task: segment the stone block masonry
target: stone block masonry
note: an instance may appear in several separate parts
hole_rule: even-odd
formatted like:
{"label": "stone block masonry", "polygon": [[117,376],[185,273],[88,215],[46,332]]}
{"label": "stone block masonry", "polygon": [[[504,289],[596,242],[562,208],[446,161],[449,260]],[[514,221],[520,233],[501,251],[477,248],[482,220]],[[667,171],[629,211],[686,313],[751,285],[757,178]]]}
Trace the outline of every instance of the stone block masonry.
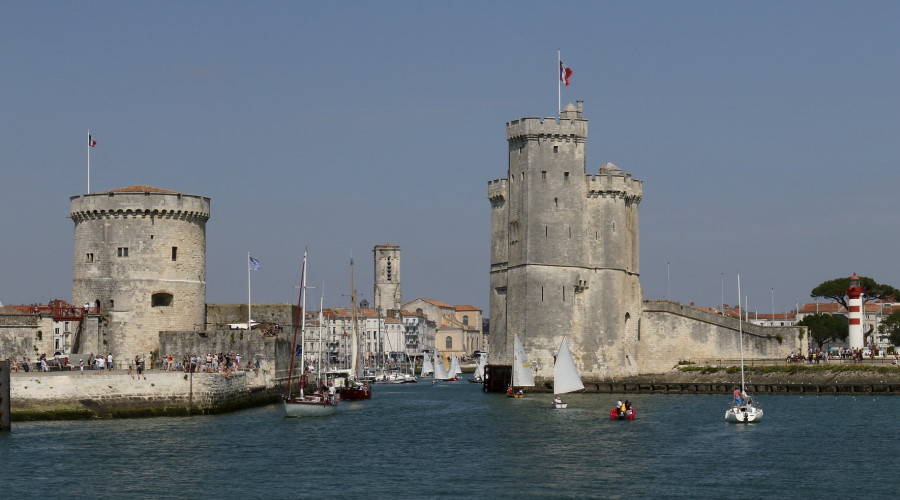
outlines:
{"label": "stone block masonry", "polygon": [[263,372],[237,372],[228,376],[221,373],[203,373],[163,372],[150,370],[140,379],[123,371],[108,372],[98,371],[51,373],[15,373],[11,381],[11,412],[13,420],[45,420],[87,418],[106,418],[219,413],[277,401],[281,390],[266,381],[268,376]]}

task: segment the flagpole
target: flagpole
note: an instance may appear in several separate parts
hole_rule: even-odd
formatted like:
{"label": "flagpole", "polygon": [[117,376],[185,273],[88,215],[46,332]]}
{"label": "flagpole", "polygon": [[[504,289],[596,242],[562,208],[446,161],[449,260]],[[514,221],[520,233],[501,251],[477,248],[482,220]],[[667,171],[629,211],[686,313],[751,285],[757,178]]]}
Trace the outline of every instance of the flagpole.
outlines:
{"label": "flagpole", "polygon": [[91,191],[90,188],[90,166],[91,138],[91,134],[89,129],[88,132],[89,139],[88,144],[88,151],[87,174],[87,192],[89,195]]}
{"label": "flagpole", "polygon": [[251,277],[250,252],[248,252],[247,257],[248,281],[248,316],[247,329],[251,331],[251,309],[252,305],[251,298],[251,280],[250,282]]}
{"label": "flagpole", "polygon": [[557,69],[558,75],[557,79],[558,87],[558,117],[561,117],[561,82],[562,74],[561,69],[562,71],[561,54],[559,49],[558,51],[558,58]]}

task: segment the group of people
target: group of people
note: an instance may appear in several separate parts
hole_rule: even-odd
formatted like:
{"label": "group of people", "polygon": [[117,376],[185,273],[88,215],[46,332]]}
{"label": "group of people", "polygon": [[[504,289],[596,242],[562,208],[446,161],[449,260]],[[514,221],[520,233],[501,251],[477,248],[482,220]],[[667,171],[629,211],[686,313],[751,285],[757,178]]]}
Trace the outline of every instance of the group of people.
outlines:
{"label": "group of people", "polygon": [[[220,372],[228,374],[234,371],[240,371],[242,364],[241,354],[223,353],[214,354],[212,353],[207,353],[206,357],[198,355],[184,354],[179,361],[173,354],[169,354],[162,359],[162,367],[164,371],[182,371],[185,373],[216,373]],[[258,371],[259,363],[257,362],[254,366],[248,367]]]}
{"label": "group of people", "polygon": [[619,400],[617,402],[616,409],[619,416],[629,416],[633,414],[634,410],[632,403],[628,400],[623,401]]}
{"label": "group of people", "polygon": [[83,372],[86,366],[89,370],[112,370],[114,365],[112,352],[105,356],[91,353],[88,357],[86,363],[84,358],[79,359],[77,367],[74,363],[70,363],[68,356],[56,357],[50,360],[44,352],[36,357],[34,361],[29,360],[23,357],[22,361],[11,362],[11,370],[18,372],[20,369],[25,372],[37,371],[48,372],[52,370],[78,370]]}

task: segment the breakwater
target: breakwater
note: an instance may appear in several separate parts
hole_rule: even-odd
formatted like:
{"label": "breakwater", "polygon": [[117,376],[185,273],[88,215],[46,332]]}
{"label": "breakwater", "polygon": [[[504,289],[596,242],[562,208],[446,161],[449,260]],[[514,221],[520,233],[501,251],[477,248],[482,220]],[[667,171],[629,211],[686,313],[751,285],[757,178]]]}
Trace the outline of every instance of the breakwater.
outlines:
{"label": "breakwater", "polygon": [[11,416],[13,421],[101,418],[118,418],[222,413],[271,403],[278,400],[281,390],[264,372],[240,371],[229,374],[219,373],[194,373],[149,371],[140,377],[124,371],[89,371],[84,372],[14,373],[11,378]]}

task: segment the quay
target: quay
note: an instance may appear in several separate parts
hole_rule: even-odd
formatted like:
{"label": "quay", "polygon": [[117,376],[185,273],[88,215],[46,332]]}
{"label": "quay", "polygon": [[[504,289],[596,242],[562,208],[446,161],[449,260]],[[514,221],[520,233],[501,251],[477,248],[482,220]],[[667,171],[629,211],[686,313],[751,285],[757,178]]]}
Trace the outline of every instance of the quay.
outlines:
{"label": "quay", "polygon": [[186,373],[182,371],[147,370],[141,377],[126,370],[73,370],[45,372],[14,372],[10,374],[10,415],[12,421],[39,420],[61,420],[103,418],[124,418],[158,416],[172,416],[223,413],[279,401],[282,387],[264,371],[237,371],[230,373]]}

